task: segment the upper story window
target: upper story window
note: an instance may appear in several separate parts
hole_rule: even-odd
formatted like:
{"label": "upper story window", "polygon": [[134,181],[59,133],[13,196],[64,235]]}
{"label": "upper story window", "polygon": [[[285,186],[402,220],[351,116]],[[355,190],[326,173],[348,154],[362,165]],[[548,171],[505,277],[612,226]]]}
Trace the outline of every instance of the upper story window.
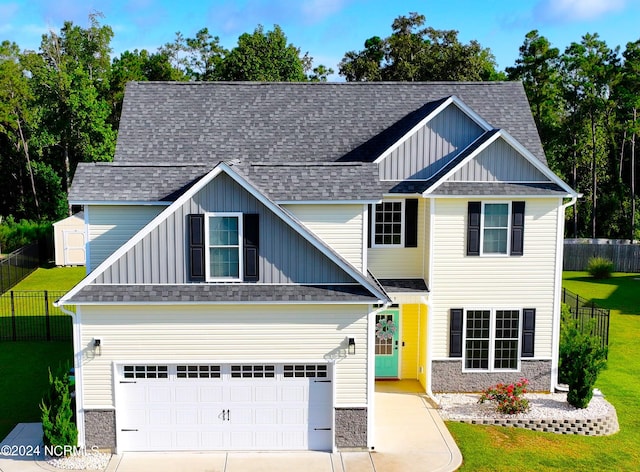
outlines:
{"label": "upper story window", "polygon": [[238,213],[212,213],[207,215],[206,223],[207,227],[206,231],[208,248],[206,253],[207,259],[207,280],[227,280],[234,281],[242,279],[242,215]]}
{"label": "upper story window", "polygon": [[484,254],[508,254],[509,236],[509,216],[510,212],[508,203],[484,203],[483,207],[482,252]]}
{"label": "upper story window", "polygon": [[375,209],[374,225],[373,232],[374,246],[403,246],[404,236],[404,201],[388,201],[376,204]]}
{"label": "upper story window", "polygon": [[525,202],[516,201],[512,202],[468,202],[467,236],[467,255],[471,256],[490,255],[507,255],[516,256],[523,255]]}

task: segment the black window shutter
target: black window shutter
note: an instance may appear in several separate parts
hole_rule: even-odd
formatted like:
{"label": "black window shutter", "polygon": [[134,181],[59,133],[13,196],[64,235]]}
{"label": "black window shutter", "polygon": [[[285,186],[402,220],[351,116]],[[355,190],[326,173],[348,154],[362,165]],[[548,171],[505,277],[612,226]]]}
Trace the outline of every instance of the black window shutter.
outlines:
{"label": "black window shutter", "polygon": [[521,357],[534,357],[535,328],[535,321],[536,309],[530,308],[523,309],[522,338]]}
{"label": "black window shutter", "polygon": [[525,202],[521,201],[512,202],[512,215],[511,238],[511,250],[510,255],[517,256],[523,255],[524,217],[525,209]]}
{"label": "black window shutter", "polygon": [[463,321],[463,316],[464,310],[459,308],[452,308],[450,311],[450,328],[449,351],[449,357],[462,357],[462,343]]}
{"label": "black window shutter", "polygon": [[417,247],[418,243],[418,199],[407,199],[405,202],[405,247]]}
{"label": "black window shutter", "polygon": [[244,255],[244,281],[259,281],[259,214],[243,214],[243,221]]}
{"label": "black window shutter", "polygon": [[205,223],[203,214],[188,214],[189,232],[189,280],[196,282],[205,280]]}
{"label": "black window shutter", "polygon": [[467,256],[480,256],[480,232],[481,202],[469,202],[468,205],[467,239]]}
{"label": "black window shutter", "polygon": [[372,221],[374,216],[372,213],[374,210],[374,206],[370,204],[368,206],[368,212],[367,233],[367,247],[371,249],[372,243]]}

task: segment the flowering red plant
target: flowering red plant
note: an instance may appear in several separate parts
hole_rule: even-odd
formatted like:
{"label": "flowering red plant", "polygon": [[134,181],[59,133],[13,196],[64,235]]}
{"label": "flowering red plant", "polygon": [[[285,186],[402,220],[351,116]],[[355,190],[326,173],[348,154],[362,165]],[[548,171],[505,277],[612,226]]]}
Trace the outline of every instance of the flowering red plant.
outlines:
{"label": "flowering red plant", "polygon": [[494,386],[488,388],[483,391],[478,403],[483,403],[488,400],[497,402],[496,411],[507,414],[517,414],[529,411],[529,401],[522,396],[527,392],[526,388],[530,382],[525,378],[521,378],[519,382],[507,385],[500,383]]}

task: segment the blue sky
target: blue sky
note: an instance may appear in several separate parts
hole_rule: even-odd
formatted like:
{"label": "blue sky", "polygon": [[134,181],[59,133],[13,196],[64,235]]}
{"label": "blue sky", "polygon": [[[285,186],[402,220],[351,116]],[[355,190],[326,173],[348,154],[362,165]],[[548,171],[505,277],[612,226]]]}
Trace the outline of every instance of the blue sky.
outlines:
{"label": "blue sky", "polygon": [[337,70],[337,64],[346,51],[362,49],[365,40],[374,35],[385,37],[391,33],[391,23],[397,17],[415,11],[425,15],[429,25],[439,29],[456,29],[463,43],[475,39],[494,53],[500,69],[513,65],[526,32],[537,29],[562,51],[573,41],[578,42],[585,33],[597,33],[612,47],[640,39],[640,0],[384,0],[214,0],[210,1],[186,0],[179,2],[172,0],[0,0],[0,40],[14,41],[23,49],[37,49],[42,35],[51,29],[58,30],[65,19],[86,27],[88,14],[93,10],[104,13],[103,24],[111,25],[115,34],[112,44],[114,54],[118,55],[125,50],[146,48],[151,51],[173,39],[178,30],[188,38],[206,25],[211,33],[220,37],[222,45],[228,48],[234,47],[240,34],[253,31],[259,23],[269,30],[276,24],[281,26],[290,42],[314,58],[314,65],[323,64]]}

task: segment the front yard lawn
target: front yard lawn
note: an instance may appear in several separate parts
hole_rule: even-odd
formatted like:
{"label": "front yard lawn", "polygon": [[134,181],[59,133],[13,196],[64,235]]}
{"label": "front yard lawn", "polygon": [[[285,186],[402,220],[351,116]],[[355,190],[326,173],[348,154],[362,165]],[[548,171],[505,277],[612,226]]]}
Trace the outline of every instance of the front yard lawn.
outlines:
{"label": "front yard lawn", "polygon": [[605,437],[588,437],[547,433],[538,433],[520,429],[463,424],[454,422],[446,422],[462,453],[464,460],[462,471],[536,471],[587,470],[610,471],[637,470],[640,459],[640,412],[638,406],[638,396],[640,392],[640,291],[640,274],[615,274],[611,279],[597,280],[582,272],[565,272],[563,285],[569,290],[595,301],[597,305],[611,310],[608,368],[601,373],[596,385],[616,408],[621,430],[616,435]]}
{"label": "front yard lawn", "polygon": [[59,366],[71,365],[73,356],[72,342],[0,342],[0,403],[2,411],[0,415],[0,441],[19,423],[26,422],[40,422],[40,414],[39,405],[48,384],[48,370],[50,366],[53,371]]}

